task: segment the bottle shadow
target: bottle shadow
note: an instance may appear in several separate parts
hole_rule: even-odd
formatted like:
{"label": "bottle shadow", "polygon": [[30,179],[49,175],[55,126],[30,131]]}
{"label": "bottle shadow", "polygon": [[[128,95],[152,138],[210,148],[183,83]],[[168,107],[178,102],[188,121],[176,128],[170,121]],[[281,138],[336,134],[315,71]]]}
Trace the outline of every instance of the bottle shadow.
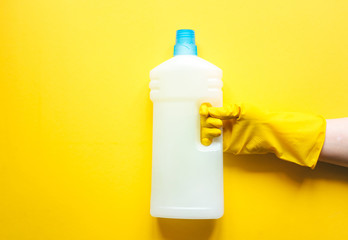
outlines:
{"label": "bottle shadow", "polygon": [[318,162],[314,170],[307,167],[300,166],[293,163],[281,160],[277,158],[274,154],[256,155],[241,155],[237,156],[229,153],[224,153],[224,168],[238,168],[243,170],[247,172],[262,173],[278,173],[284,175],[288,178],[293,181],[294,184],[300,185],[306,180],[326,180],[339,182],[344,184],[348,184],[348,168],[334,165],[328,163],[322,162]]}
{"label": "bottle shadow", "polygon": [[217,219],[201,219],[197,220],[181,219],[175,219],[157,218],[157,221],[159,228],[161,234],[164,239],[174,240],[191,240],[196,239],[203,240],[210,239],[211,235],[214,230],[216,223]]}
{"label": "bottle shadow", "polygon": [[[224,153],[224,169],[228,171],[229,169],[237,168],[247,172],[262,173],[272,173],[284,175],[292,181],[294,185],[300,188],[304,181],[313,180],[325,180],[338,182],[348,185],[348,168],[338,166],[322,162],[318,162],[315,170],[278,159],[277,157],[272,154],[258,155],[247,155],[237,156],[232,154]],[[202,240],[211,239],[213,232],[218,228],[216,223],[221,220],[212,219],[206,220],[193,220],[157,218],[157,223],[161,234],[164,239],[174,240],[175,239],[182,240],[191,239],[189,240],[197,239]]]}

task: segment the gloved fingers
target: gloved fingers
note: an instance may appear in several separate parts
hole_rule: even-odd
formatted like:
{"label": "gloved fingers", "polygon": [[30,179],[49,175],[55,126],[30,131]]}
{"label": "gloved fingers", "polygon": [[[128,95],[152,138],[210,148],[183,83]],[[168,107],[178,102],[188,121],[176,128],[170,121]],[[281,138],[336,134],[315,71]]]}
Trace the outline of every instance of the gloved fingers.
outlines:
{"label": "gloved fingers", "polygon": [[230,104],[223,107],[209,107],[208,110],[210,116],[216,118],[223,120],[233,119],[234,118],[238,118],[240,114],[240,108],[238,105],[234,104]]}
{"label": "gloved fingers", "polygon": [[223,125],[223,121],[217,118],[213,118],[209,116],[209,109],[212,105],[208,103],[203,103],[200,107],[199,112],[200,116],[201,128],[201,143],[206,146],[209,146],[212,142],[214,137],[217,137],[221,135],[221,129],[220,129]]}
{"label": "gloved fingers", "polygon": [[210,138],[219,137],[221,134],[221,130],[218,128],[209,128],[205,127],[203,128],[202,129],[202,138]]}
{"label": "gloved fingers", "polygon": [[209,115],[209,113],[208,108],[211,107],[211,104],[207,103],[204,103],[200,106],[199,113],[202,117],[208,117]]}
{"label": "gloved fingers", "polygon": [[201,142],[204,146],[209,146],[212,142],[213,139],[211,138],[203,138],[202,137]]}
{"label": "gloved fingers", "polygon": [[221,135],[221,130],[218,128],[213,128],[203,127],[201,131],[201,143],[206,146],[209,146],[211,144],[214,137],[217,137]]}
{"label": "gloved fingers", "polygon": [[206,117],[202,123],[202,127],[208,127],[219,128],[223,126],[223,124],[222,120],[221,120],[217,118],[208,117],[207,119]]}

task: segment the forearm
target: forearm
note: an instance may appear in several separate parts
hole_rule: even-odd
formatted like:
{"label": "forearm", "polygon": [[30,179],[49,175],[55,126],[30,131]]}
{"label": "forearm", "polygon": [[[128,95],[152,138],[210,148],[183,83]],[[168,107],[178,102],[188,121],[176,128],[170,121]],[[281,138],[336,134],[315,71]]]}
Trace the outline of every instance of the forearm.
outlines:
{"label": "forearm", "polygon": [[319,161],[325,162],[337,165],[348,167],[348,118],[341,118],[339,119],[330,119],[326,120],[327,123],[325,140],[320,156]]}

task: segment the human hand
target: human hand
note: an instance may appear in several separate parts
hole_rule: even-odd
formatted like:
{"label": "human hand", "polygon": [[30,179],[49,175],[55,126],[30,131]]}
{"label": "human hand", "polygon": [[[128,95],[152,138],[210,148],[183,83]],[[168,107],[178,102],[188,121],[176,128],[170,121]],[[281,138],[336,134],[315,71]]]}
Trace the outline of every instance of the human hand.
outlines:
{"label": "human hand", "polygon": [[235,154],[257,154],[274,153],[278,158],[314,168],[319,156],[325,137],[326,122],[324,118],[320,116],[311,114],[291,112],[269,112],[261,109],[249,104],[244,104],[240,105],[232,104],[222,107],[211,107],[211,105],[206,103],[201,105],[200,109],[201,123],[201,141],[203,145],[207,146],[211,144],[213,138],[221,135],[221,120],[223,120],[223,148],[225,152],[229,152]]}

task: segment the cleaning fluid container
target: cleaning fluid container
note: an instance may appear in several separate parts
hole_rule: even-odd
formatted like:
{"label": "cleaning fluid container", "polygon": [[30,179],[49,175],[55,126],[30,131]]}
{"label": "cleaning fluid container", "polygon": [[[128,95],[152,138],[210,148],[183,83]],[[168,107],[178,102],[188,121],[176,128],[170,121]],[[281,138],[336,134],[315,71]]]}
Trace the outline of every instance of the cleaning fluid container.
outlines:
{"label": "cleaning fluid container", "polygon": [[220,218],[223,214],[223,161],[222,136],[215,138],[209,146],[202,145],[200,141],[200,120],[199,109],[202,103],[208,103],[215,107],[222,107],[222,70],[211,63],[197,56],[197,48],[195,42],[195,34],[193,30],[183,29],[176,32],[176,44],[174,48],[174,57],[155,67],[150,73],[150,97],[153,102],[153,136],[152,169],[151,207],[150,212],[152,216],[164,218],[199,219],[213,219]]}

